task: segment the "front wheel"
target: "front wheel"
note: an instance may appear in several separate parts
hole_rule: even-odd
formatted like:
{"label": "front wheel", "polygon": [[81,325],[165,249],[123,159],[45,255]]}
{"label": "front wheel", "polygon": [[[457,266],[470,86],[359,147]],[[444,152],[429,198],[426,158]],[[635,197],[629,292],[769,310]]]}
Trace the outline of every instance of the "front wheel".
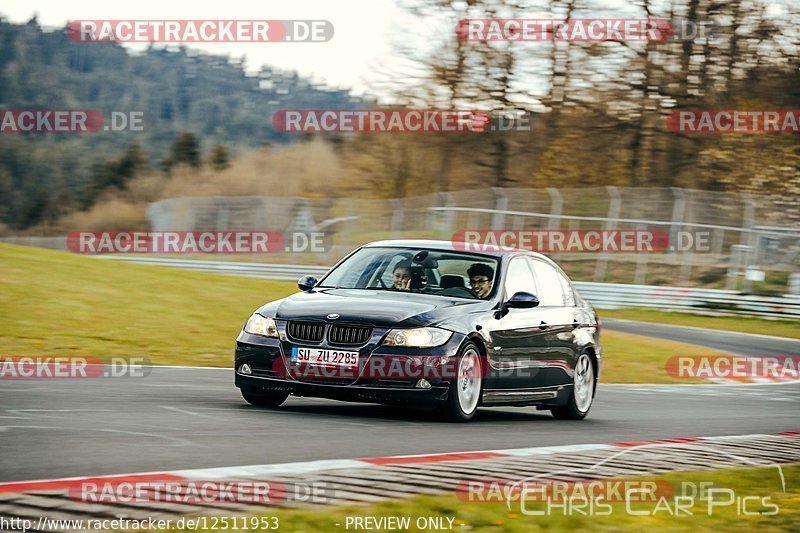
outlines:
{"label": "front wheel", "polygon": [[289,393],[277,391],[271,392],[260,391],[256,392],[244,389],[241,389],[241,394],[246,402],[254,406],[265,407],[276,407],[282,404],[288,397]]}
{"label": "front wheel", "polygon": [[574,371],[573,388],[566,405],[554,408],[551,411],[554,417],[558,419],[569,420],[580,420],[585,418],[589,411],[593,401],[595,387],[594,366],[589,355],[586,352],[579,357]]}
{"label": "front wheel", "polygon": [[480,355],[478,349],[471,341],[464,345],[458,359],[458,372],[451,382],[447,401],[440,409],[440,413],[445,419],[455,422],[466,422],[472,419],[477,409],[482,389],[482,369]]}

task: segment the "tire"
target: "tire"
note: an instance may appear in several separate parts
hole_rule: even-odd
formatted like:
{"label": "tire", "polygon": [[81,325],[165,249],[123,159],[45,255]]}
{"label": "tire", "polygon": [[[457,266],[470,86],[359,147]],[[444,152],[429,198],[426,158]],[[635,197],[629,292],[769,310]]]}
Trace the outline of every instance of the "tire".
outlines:
{"label": "tire", "polygon": [[[456,378],[451,381],[447,400],[439,409],[439,415],[446,420],[454,422],[467,422],[473,418],[480,402],[483,384],[480,352],[475,344],[471,342],[466,342],[460,351],[458,357],[458,372]],[[459,378],[463,373],[470,377]]]}
{"label": "tire", "polygon": [[593,402],[595,387],[595,374],[593,361],[588,353],[583,353],[578,359],[576,363],[573,381],[573,387],[568,399],[566,405],[554,408],[551,411],[553,416],[558,419],[565,420],[583,420],[587,415]]}
{"label": "tire", "polygon": [[288,397],[290,393],[277,391],[271,392],[259,391],[257,392],[241,389],[241,393],[245,401],[251,405],[261,407],[276,407],[281,405]]}

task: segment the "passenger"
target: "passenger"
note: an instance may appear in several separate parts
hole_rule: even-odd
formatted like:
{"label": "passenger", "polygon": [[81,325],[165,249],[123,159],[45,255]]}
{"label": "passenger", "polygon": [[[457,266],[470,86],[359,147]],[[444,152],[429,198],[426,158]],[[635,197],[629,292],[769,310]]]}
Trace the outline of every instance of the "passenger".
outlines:
{"label": "passenger", "polygon": [[492,281],[494,276],[494,269],[487,264],[479,263],[474,263],[469,268],[467,272],[472,290],[476,293],[479,298],[486,299],[491,291],[493,285]]}

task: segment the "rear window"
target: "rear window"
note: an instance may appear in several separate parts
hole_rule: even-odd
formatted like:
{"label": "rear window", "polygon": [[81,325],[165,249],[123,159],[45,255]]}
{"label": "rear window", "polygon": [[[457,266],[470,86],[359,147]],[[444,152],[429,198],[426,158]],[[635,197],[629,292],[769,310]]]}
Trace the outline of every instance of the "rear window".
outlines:
{"label": "rear window", "polygon": [[553,266],[538,260],[532,260],[536,281],[539,288],[539,292],[538,297],[542,306],[561,306],[565,305],[565,297],[560,274]]}

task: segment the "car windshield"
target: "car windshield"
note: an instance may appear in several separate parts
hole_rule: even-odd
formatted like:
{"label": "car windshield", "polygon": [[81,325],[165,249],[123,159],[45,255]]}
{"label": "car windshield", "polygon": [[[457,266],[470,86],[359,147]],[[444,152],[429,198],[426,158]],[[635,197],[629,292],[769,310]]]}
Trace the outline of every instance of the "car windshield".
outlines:
{"label": "car windshield", "polygon": [[497,259],[488,256],[420,248],[367,247],[359,250],[333,270],[322,281],[320,286],[330,288],[365,289],[410,292],[443,296],[476,299],[489,297],[492,293],[497,269]]}

